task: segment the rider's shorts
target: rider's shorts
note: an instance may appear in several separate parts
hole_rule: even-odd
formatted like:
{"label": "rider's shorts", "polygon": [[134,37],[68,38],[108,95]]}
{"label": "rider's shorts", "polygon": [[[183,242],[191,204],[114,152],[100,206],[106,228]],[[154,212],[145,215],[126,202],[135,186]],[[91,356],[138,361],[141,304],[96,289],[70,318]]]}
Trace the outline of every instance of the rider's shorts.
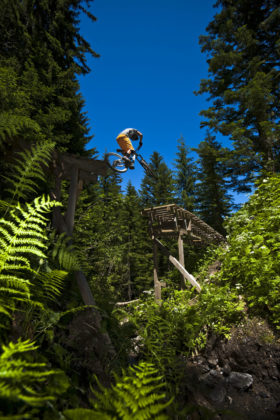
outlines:
{"label": "rider's shorts", "polygon": [[126,152],[131,149],[132,150],[134,150],[134,148],[128,136],[124,135],[125,134],[120,134],[116,139],[119,145],[122,149],[125,153]]}

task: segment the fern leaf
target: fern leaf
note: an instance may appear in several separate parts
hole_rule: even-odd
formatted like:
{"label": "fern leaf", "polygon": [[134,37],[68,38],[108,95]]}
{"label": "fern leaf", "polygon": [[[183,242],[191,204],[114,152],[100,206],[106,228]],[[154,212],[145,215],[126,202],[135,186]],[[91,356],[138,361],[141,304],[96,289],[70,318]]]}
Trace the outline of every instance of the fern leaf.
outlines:
{"label": "fern leaf", "polygon": [[[46,258],[44,252],[46,246],[45,244],[47,240],[45,230],[48,219],[46,215],[57,203],[44,196],[35,199],[34,202],[24,207],[19,204],[13,207],[8,215],[9,219],[0,219],[0,241],[1,245],[0,256],[0,279],[1,293],[6,295],[15,302],[27,300],[39,308],[41,304],[30,300],[31,294],[31,282],[30,278],[34,277],[35,272],[31,267],[30,258]],[[8,311],[8,304],[3,307]],[[9,307],[13,307],[12,303]]]}
{"label": "fern leaf", "polygon": [[164,413],[167,407],[171,404],[172,400],[166,402],[166,397],[164,392],[159,392],[165,385],[157,370],[152,364],[141,362],[138,366],[129,368],[127,372],[123,371],[122,379],[115,375],[116,383],[111,389],[106,389],[97,381],[100,391],[92,390],[96,397],[96,401],[93,402],[92,418],[100,418],[97,416],[109,416],[109,418],[142,420],[157,419],[167,419]]}
{"label": "fern leaf", "polygon": [[48,163],[52,156],[52,153],[54,149],[55,143],[51,142],[42,142],[32,146],[31,150],[25,150],[18,153],[18,157],[14,162],[12,170],[5,178],[5,179],[8,184],[6,190],[11,196],[13,201],[20,198],[26,200],[38,190],[39,182],[45,181],[45,177],[44,168]]}
{"label": "fern leaf", "polygon": [[33,406],[42,406],[48,401],[55,399],[55,395],[50,395],[44,391],[45,384],[48,378],[58,375],[62,377],[64,382],[61,391],[63,391],[68,387],[68,382],[63,372],[56,370],[48,369],[46,362],[30,362],[30,355],[29,357],[29,361],[25,360],[24,355],[26,353],[35,352],[38,348],[35,343],[29,340],[23,341],[19,341],[16,343],[10,343],[7,345],[2,347],[3,352],[0,357],[0,399],[3,398],[13,401],[23,401],[23,402]]}
{"label": "fern leaf", "polygon": [[28,131],[32,131],[38,133],[40,132],[40,126],[34,121],[28,117],[21,115],[16,115],[11,112],[2,112],[0,115],[0,146],[2,146],[4,142],[10,138],[17,136],[19,134],[27,133]]}
{"label": "fern leaf", "polygon": [[58,237],[52,252],[52,256],[54,259],[58,259],[60,266],[64,269],[68,271],[77,271],[80,269],[81,265],[80,261],[75,248],[73,245],[69,244],[69,237],[65,233],[61,233]]}
{"label": "fern leaf", "polygon": [[75,409],[64,410],[63,414],[67,420],[117,420],[117,417],[113,417],[104,413],[100,413],[94,412],[94,414],[93,415],[93,410],[89,409],[79,408]]}
{"label": "fern leaf", "polygon": [[[61,295],[65,282],[66,277],[68,276],[68,272],[60,270],[52,270],[51,272],[43,273],[38,273],[34,281],[35,282],[34,287],[37,288],[37,296],[40,296],[40,290],[43,301],[55,301],[56,298]],[[38,289],[37,285],[39,286]]]}

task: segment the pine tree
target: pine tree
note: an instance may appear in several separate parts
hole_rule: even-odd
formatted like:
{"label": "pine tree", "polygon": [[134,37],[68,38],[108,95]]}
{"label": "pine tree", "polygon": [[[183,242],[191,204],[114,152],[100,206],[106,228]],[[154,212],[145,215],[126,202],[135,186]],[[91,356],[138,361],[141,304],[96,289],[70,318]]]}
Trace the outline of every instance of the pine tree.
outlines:
{"label": "pine tree", "polygon": [[200,143],[198,148],[194,149],[198,154],[199,157],[198,162],[199,167],[198,172],[198,178],[199,182],[197,186],[197,207],[199,215],[205,222],[224,235],[225,231],[223,225],[224,218],[229,215],[232,208],[232,198],[227,191],[227,182],[224,178],[224,167],[221,161],[223,154],[221,146],[209,132],[208,132],[205,140]]}
{"label": "pine tree", "polygon": [[172,174],[171,170],[167,166],[163,160],[163,157],[159,153],[155,151],[151,156],[150,165],[154,173],[157,174],[157,179],[150,177],[146,174],[142,181],[140,191],[141,202],[143,207],[157,206],[172,203],[174,202],[174,194],[173,190],[174,188]]}
{"label": "pine tree", "polygon": [[228,161],[228,167],[233,179],[233,185],[237,191],[250,191],[250,184],[255,177],[265,171],[279,172],[280,168],[279,89],[279,35],[280,25],[278,0],[218,0],[215,5],[219,10],[207,28],[208,35],[199,37],[202,51],[207,53],[209,78],[201,81],[199,93],[206,93],[212,101],[211,106],[200,113],[207,119],[201,124],[229,136],[233,140],[234,152],[229,152]]}
{"label": "pine tree", "polygon": [[186,146],[184,139],[180,138],[178,141],[178,152],[176,153],[177,157],[175,160],[175,166],[174,164],[176,170],[175,174],[174,185],[176,193],[176,203],[182,207],[192,212],[194,210],[195,196],[195,184],[196,178],[194,164],[192,158],[188,157],[190,150]]}
{"label": "pine tree", "polygon": [[[94,21],[94,16],[82,6],[83,0],[63,0],[58,2],[53,0],[42,1],[38,0],[25,1],[15,0],[3,0],[3,7],[0,19],[1,40],[0,47],[0,59],[6,61],[14,58],[14,68],[17,74],[19,84],[31,98],[29,111],[31,117],[40,126],[43,133],[49,140],[55,141],[60,149],[75,153],[85,153],[84,148],[90,138],[87,118],[83,110],[83,100],[79,92],[79,84],[76,75],[85,74],[89,71],[86,61],[86,53],[97,56],[88,43],[79,33],[79,13],[84,12]],[[89,1],[85,1],[85,5],[89,6]]]}
{"label": "pine tree", "polygon": [[127,295],[128,299],[139,297],[139,294],[144,290],[150,289],[153,281],[152,278],[152,244],[148,232],[147,220],[140,214],[142,209],[139,196],[135,188],[129,181],[127,187],[126,194],[124,198],[124,207],[121,216],[122,225],[126,227],[124,236],[125,244],[124,264],[126,262],[128,268],[127,273],[127,287],[128,293]]}
{"label": "pine tree", "polygon": [[121,223],[121,215],[123,208],[123,196],[121,192],[120,177],[116,173],[112,173],[105,177],[101,177],[97,185],[88,186],[83,190],[77,206],[76,215],[76,220],[74,234],[74,242],[79,248],[80,257],[83,262],[84,271],[91,284],[94,291],[97,302],[101,303],[112,302],[120,298],[123,289],[122,284],[126,282],[125,275],[127,269],[123,264],[123,258],[125,242],[124,239],[124,228]]}

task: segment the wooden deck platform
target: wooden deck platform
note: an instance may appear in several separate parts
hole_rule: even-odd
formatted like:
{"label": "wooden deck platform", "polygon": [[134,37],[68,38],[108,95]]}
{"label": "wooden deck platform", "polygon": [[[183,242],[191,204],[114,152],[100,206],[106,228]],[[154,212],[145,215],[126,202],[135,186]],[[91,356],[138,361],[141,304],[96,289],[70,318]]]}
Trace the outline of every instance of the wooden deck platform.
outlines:
{"label": "wooden deck platform", "polygon": [[198,242],[215,243],[224,242],[225,238],[213,228],[189,211],[182,208],[175,204],[171,204],[155,207],[147,208],[142,211],[142,215],[149,219],[150,232],[151,236],[157,237],[170,236],[187,235],[193,242],[200,241]]}

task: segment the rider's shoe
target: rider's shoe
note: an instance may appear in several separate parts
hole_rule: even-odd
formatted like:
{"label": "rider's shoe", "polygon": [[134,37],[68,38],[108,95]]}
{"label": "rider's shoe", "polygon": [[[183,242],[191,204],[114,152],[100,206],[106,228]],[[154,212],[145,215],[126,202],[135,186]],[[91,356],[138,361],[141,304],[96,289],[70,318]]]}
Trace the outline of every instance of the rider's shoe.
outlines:
{"label": "rider's shoe", "polygon": [[131,163],[129,167],[131,169],[135,169],[134,163]]}
{"label": "rider's shoe", "polygon": [[125,163],[126,168],[127,167],[130,167],[131,163],[131,161],[128,157],[124,156],[123,159]]}

